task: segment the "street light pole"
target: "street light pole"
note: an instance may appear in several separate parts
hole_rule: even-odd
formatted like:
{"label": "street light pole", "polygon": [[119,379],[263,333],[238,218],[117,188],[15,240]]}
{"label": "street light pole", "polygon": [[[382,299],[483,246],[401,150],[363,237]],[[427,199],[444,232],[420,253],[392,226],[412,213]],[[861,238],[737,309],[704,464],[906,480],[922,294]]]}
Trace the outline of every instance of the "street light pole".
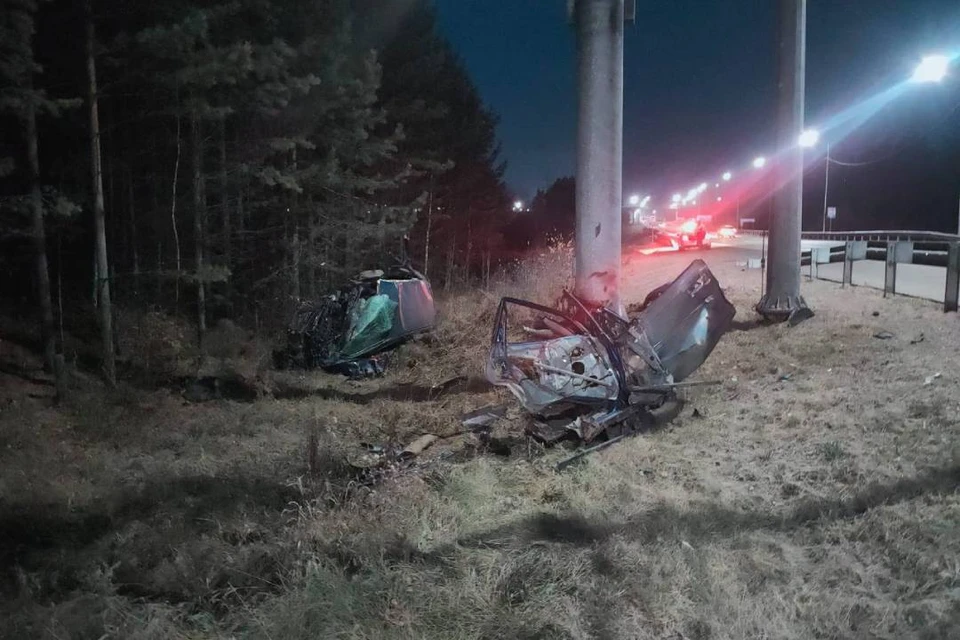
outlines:
{"label": "street light pole", "polygon": [[622,154],[623,112],[623,49],[625,0],[576,0],[572,6],[577,38],[579,100],[578,105],[575,278],[575,289],[578,295],[592,306],[607,307],[619,312],[621,305],[619,292],[621,260]]}
{"label": "street light pole", "polygon": [[822,221],[822,232],[826,232],[826,225],[828,210],[828,198],[830,159],[830,144],[827,142],[826,153],[825,182],[824,193],[823,218]]}
{"label": "street light pole", "polygon": [[[770,225],[769,266],[766,276],[766,291],[757,306],[757,312],[768,319],[781,321],[793,317],[802,318],[810,313],[800,293],[801,214],[802,208],[803,150],[798,141],[804,129],[804,92],[806,0],[780,0],[779,84],[778,89],[778,151],[775,169],[777,173],[779,188],[775,196],[774,209]],[[809,142],[815,143],[816,134],[805,136]]]}

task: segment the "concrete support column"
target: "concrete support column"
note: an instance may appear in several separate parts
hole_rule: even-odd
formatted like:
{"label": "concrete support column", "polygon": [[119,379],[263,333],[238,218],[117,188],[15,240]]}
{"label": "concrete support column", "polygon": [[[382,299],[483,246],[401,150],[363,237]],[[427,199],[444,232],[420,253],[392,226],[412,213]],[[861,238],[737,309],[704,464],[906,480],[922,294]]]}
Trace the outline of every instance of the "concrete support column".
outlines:
{"label": "concrete support column", "polygon": [[958,312],[958,299],[960,299],[960,243],[954,242],[949,245],[944,302],[944,312]]}
{"label": "concrete support column", "polygon": [[624,0],[576,0],[574,10],[577,39],[579,98],[578,117],[576,195],[576,294],[592,304],[621,311],[620,295],[623,109],[623,56]]}
{"label": "concrete support column", "polygon": [[765,294],[757,306],[757,312],[771,320],[785,320],[800,309],[806,309],[806,304],[800,294],[801,217],[802,209],[803,153],[797,142],[804,126],[805,25],[806,21],[806,0],[779,0],[780,22],[777,154],[774,167],[778,189],[774,197],[774,208],[770,222],[769,255]]}

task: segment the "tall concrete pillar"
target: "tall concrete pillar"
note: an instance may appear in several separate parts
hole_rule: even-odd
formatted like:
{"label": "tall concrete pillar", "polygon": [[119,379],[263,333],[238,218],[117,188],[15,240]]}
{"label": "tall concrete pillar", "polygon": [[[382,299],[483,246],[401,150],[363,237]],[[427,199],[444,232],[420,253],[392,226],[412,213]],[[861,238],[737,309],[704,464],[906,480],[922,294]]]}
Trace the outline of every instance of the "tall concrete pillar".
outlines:
{"label": "tall concrete pillar", "polygon": [[808,311],[800,291],[801,224],[803,174],[803,151],[797,143],[804,126],[805,27],[806,23],[806,0],[779,0],[780,19],[777,153],[775,167],[778,189],[774,197],[774,207],[770,221],[769,247],[766,292],[756,308],[759,313],[771,320],[785,320],[800,310]]}
{"label": "tall concrete pillar", "polygon": [[577,37],[579,98],[578,117],[576,193],[576,293],[591,304],[621,310],[620,295],[623,109],[623,56],[624,0],[575,0],[574,15]]}

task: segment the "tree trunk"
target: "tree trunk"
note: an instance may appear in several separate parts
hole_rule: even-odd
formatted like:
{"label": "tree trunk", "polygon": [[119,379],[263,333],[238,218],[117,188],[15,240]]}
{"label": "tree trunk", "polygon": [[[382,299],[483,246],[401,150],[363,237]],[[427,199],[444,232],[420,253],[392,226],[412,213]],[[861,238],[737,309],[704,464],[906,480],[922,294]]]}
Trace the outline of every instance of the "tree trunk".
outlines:
{"label": "tree trunk", "polygon": [[300,263],[301,263],[299,230],[297,222],[293,220],[293,226],[290,240],[291,262],[291,297],[296,301],[301,300],[301,274]]}
{"label": "tree trunk", "polygon": [[128,195],[129,217],[129,240],[131,249],[133,282],[133,291],[134,299],[139,301],[139,290],[140,278],[137,223],[135,210],[134,189],[132,164],[128,174]]}
{"label": "tree trunk", "polygon": [[229,205],[229,200],[226,144],[225,140],[226,132],[226,122],[224,117],[220,122],[219,150],[220,160],[219,172],[220,192],[220,203],[222,219],[223,249],[224,263],[228,269],[232,268],[232,236],[233,232],[231,211]]}
{"label": "tree trunk", "polygon": [[433,180],[431,176],[431,188],[428,199],[427,223],[426,226],[425,240],[424,259],[423,274],[429,281],[429,257],[431,237],[433,198]]}
{"label": "tree trunk", "polygon": [[93,278],[91,284],[91,301],[94,309],[99,309],[99,288],[98,284],[100,281],[100,273],[97,258],[96,249],[91,257],[92,257],[92,266]]}
{"label": "tree trunk", "polygon": [[[120,319],[116,313],[116,307],[112,307],[113,313],[111,317],[111,324],[113,335],[112,343],[114,348],[114,356],[116,357],[121,356],[120,343]],[[115,283],[117,281],[116,274],[116,267],[114,262],[109,265],[109,271],[110,281]],[[114,294],[116,291],[114,288]]]}
{"label": "tree trunk", "polygon": [[[297,194],[293,193],[290,200],[292,206],[286,210],[292,226],[292,232],[289,243],[291,274],[291,298],[298,303],[301,298],[301,253],[299,229],[299,215]],[[297,169],[297,150],[295,146],[292,151],[292,162],[291,167],[294,175],[296,175]]]}
{"label": "tree trunk", "polygon": [[156,259],[156,292],[155,305],[157,309],[161,309],[163,301],[163,254],[162,243],[159,239],[157,242]]}
{"label": "tree trunk", "polygon": [[[182,269],[182,261],[176,212],[179,169],[181,156],[181,117],[179,109],[179,100],[177,95],[176,112],[176,153],[174,171],[172,183],[171,214],[171,221],[175,253],[175,302],[174,313],[179,313],[180,281]],[[162,278],[162,274],[158,274],[158,278]],[[158,255],[158,263],[161,256]]]}
{"label": "tree trunk", "polygon": [[203,144],[200,120],[198,114],[193,113],[191,117],[191,135],[193,182],[194,227],[194,251],[195,273],[197,288],[197,319],[198,345],[202,352],[206,326],[206,307],[204,261],[204,224],[206,200],[203,170]]}
{"label": "tree trunk", "polygon": [[324,223],[324,251],[323,255],[324,277],[324,288],[326,292],[333,288],[333,283],[331,267],[333,256],[333,243],[334,241],[332,225],[328,217]]}
{"label": "tree trunk", "polygon": [[[244,197],[245,175],[239,171],[236,177],[237,195],[237,209],[236,224],[238,231],[242,233],[245,229]],[[240,145],[240,138],[239,127],[235,127],[235,153],[239,153]]]}
{"label": "tree trunk", "polygon": [[[98,136],[101,159],[101,175],[106,177],[106,183],[104,191],[105,208],[109,207],[113,214],[109,224],[104,216],[105,232],[105,246],[115,248],[116,252],[113,256],[114,261],[120,259],[120,255],[122,242],[118,243],[117,239],[123,237],[118,231],[117,217],[116,213],[118,209],[116,205],[114,174],[115,159],[110,156],[109,151],[111,147],[109,143],[109,136],[104,131]],[[118,282],[113,278],[114,266],[111,261],[109,265],[109,280],[111,300],[118,300],[122,298],[121,288]],[[99,102],[97,98],[98,124],[99,131],[99,116],[100,108]],[[102,150],[105,145],[109,153],[104,154]],[[103,110],[106,115],[107,111],[105,107]],[[101,177],[101,185],[104,179]]]}
{"label": "tree trunk", "polygon": [[463,268],[464,278],[464,282],[471,282],[471,276],[472,244],[472,214],[470,206],[468,204],[467,217],[467,232],[466,251]]}
{"label": "tree trunk", "polygon": [[35,106],[32,100],[28,100],[24,118],[27,148],[27,167],[30,186],[30,203],[31,207],[38,295],[41,314],[41,332],[46,366],[54,377],[57,401],[62,398],[65,392],[64,385],[63,372],[56,350],[54,322],[51,294],[51,288],[46,249],[46,239],[42,195],[40,185],[38,143]]}
{"label": "tree trunk", "polygon": [[452,284],[455,263],[456,243],[456,237],[455,234],[451,241],[447,255],[447,260],[444,284],[444,291],[449,291]]}
{"label": "tree trunk", "polygon": [[223,263],[230,273],[225,283],[225,296],[231,309],[233,304],[233,287],[232,283],[233,255],[233,222],[229,202],[229,193],[226,142],[226,117],[220,119],[219,160],[220,204],[222,220],[222,239]]}
{"label": "tree trunk", "polygon": [[[336,274],[336,279],[342,281],[346,275],[352,271],[353,263],[355,252],[354,245],[355,233],[352,233],[353,226],[340,221],[337,225],[337,233],[339,240],[339,244],[342,249],[341,253],[341,257],[338,264],[339,273]],[[359,215],[355,208],[353,221],[359,220],[356,216]]]}
{"label": "tree trunk", "polygon": [[378,229],[379,251],[381,255],[385,252],[386,246],[386,225],[388,208],[384,205],[380,205],[380,214],[378,220]]}
{"label": "tree trunk", "polygon": [[58,290],[57,311],[57,316],[59,343],[61,345],[65,344],[64,331],[64,321],[62,287],[63,256],[62,251],[62,234],[57,234],[57,286]]}
{"label": "tree trunk", "polygon": [[315,300],[317,296],[317,263],[318,259],[317,242],[317,230],[318,226],[314,209],[312,197],[308,195],[307,206],[307,222],[308,226],[307,231],[307,262],[308,266],[307,271],[307,294],[311,300]]}
{"label": "tree trunk", "polygon": [[237,192],[237,223],[238,231],[242,234],[245,230],[244,194],[243,187],[239,186]]}
{"label": "tree trunk", "polygon": [[95,45],[92,9],[87,1],[86,48],[86,62],[88,86],[89,132],[92,186],[94,202],[94,214],[97,274],[98,280],[97,284],[99,319],[102,344],[103,373],[107,382],[112,386],[116,384],[115,358],[109,271],[106,238],[99,123],[98,118],[98,102],[94,51]]}

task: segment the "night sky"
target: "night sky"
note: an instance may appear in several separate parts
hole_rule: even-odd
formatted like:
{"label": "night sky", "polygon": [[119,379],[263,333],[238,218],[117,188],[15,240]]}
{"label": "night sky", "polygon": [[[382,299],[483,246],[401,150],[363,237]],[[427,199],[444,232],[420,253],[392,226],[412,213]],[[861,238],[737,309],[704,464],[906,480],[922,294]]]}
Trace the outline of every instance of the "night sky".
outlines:
{"label": "night sky", "polygon": [[[625,43],[624,192],[651,192],[660,200],[729,169],[744,169],[755,155],[773,153],[776,76],[776,2],[769,0],[640,0],[636,25],[627,25]],[[559,176],[574,174],[576,119],[574,32],[566,20],[566,0],[437,0],[442,29],[461,55],[487,103],[502,117],[499,132],[508,166],[507,183],[526,199]],[[901,223],[904,207],[935,208],[929,226],[941,225],[956,218],[956,200],[960,185],[957,148],[960,143],[960,68],[954,64],[954,75],[941,85],[913,85],[850,135],[834,137],[834,156],[845,161],[881,161],[864,167],[836,170],[836,192],[846,210],[870,210],[875,222]],[[808,5],[807,124],[812,126],[909,76],[924,53],[960,51],[960,3],[953,0],[811,0]],[[897,205],[868,204],[869,197],[879,197],[869,183],[918,170],[913,155],[929,159],[934,166],[882,198],[883,204],[901,198]],[[813,165],[808,172],[807,200],[823,199]]]}

